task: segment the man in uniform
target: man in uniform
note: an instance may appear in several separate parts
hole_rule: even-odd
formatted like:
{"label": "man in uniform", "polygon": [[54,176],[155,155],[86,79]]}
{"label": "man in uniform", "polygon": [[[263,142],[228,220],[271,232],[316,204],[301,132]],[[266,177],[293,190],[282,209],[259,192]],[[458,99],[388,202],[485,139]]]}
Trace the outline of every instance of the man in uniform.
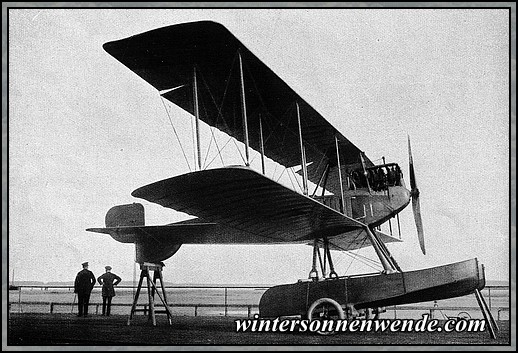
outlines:
{"label": "man in uniform", "polygon": [[102,286],[102,294],[103,302],[102,311],[102,315],[110,316],[111,301],[115,294],[114,286],[118,285],[121,281],[121,278],[115,274],[111,273],[111,266],[105,266],[106,273],[98,277],[98,281]]}
{"label": "man in uniform", "polygon": [[88,309],[90,294],[95,284],[95,277],[93,273],[88,270],[88,262],[84,262],[82,265],[83,269],[77,275],[75,279],[74,289],[74,293],[77,293],[78,299],[78,317],[84,316],[85,318],[88,314]]}

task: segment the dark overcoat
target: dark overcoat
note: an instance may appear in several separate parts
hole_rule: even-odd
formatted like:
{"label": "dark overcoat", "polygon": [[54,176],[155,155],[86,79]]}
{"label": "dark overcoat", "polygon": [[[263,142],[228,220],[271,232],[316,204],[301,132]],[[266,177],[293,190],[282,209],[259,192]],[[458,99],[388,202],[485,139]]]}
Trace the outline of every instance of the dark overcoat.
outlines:
{"label": "dark overcoat", "polygon": [[102,285],[102,296],[105,297],[111,297],[115,296],[114,284],[115,285],[117,285],[120,281],[121,283],[121,278],[115,274],[114,274],[110,272],[107,272],[97,278],[98,282]]}
{"label": "dark overcoat", "polygon": [[82,269],[77,275],[75,279],[74,288],[74,293],[83,294],[87,294],[91,292],[95,284],[95,277],[93,273],[87,269]]}

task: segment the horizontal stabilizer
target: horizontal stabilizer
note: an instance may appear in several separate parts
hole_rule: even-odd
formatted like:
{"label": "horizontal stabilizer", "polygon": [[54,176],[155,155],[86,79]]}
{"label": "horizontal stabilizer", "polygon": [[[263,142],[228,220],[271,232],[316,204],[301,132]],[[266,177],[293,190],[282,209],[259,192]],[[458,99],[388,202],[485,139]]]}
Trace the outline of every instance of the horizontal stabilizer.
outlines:
{"label": "horizontal stabilizer", "polygon": [[125,226],[117,227],[95,228],[88,228],[87,231],[107,234],[116,240],[123,243],[137,243],[142,241],[153,240],[159,243],[182,243],[185,238],[189,236],[203,231],[208,228],[214,227],[215,223],[199,223],[195,224],[176,224],[153,226]]}
{"label": "horizontal stabilizer", "polygon": [[86,230],[88,231],[107,234],[116,240],[123,243],[137,243],[145,241],[153,241],[160,245],[173,244],[246,244],[255,245],[266,244],[276,244],[285,243],[282,241],[272,241],[272,239],[255,235],[249,232],[237,230],[217,223],[205,222],[199,219],[193,219],[185,221],[165,225],[151,226],[126,226],[122,227],[90,228]]}
{"label": "horizontal stabilizer", "polygon": [[[274,244],[285,244],[285,243],[313,245],[313,242],[302,241],[298,242],[274,241],[272,239],[254,235],[248,232],[240,231],[214,223],[206,222],[202,222],[198,219],[165,225],[155,226],[134,226],[98,228],[88,228],[87,231],[107,234],[117,241],[124,243],[154,243],[158,247],[164,247],[173,244],[216,244],[220,245],[231,244],[246,244],[251,245]],[[356,229],[346,233],[328,238],[331,250],[344,251],[350,251],[369,246],[371,245],[364,230],[360,229]],[[384,243],[401,242],[399,239],[378,231],[376,231],[379,237]],[[322,242],[319,243],[323,246]]]}

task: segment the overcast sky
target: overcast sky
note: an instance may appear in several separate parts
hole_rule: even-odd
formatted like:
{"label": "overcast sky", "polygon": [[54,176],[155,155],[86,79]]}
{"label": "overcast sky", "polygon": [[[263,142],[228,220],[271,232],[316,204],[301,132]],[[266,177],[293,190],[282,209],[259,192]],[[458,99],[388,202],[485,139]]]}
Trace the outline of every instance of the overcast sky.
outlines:
{"label": "overcast sky", "polygon": [[[209,20],[220,22],[373,161],[385,156],[388,162],[397,162],[408,176],[407,134],[411,135],[428,255],[420,252],[410,207],[401,214],[403,243],[387,245],[404,270],[435,266],[477,257],[485,264],[488,280],[507,280],[509,265],[509,46],[507,10],[307,10],[158,10],[37,9],[9,11],[9,263],[16,280],[72,281],[84,260],[98,276],[109,263],[128,285],[134,280],[134,245],[120,244],[107,235],[85,232],[86,227],[103,227],[106,211],[114,205],[135,202],[144,203],[148,225],[165,224],[183,219],[187,216],[132,197],[131,192],[141,186],[189,171],[169,121],[168,112],[182,140],[192,167],[191,122],[183,111],[167,103],[167,113],[156,90],[104,51],[102,44],[163,26],[192,21]],[[260,246],[185,246],[174,256],[166,261],[165,280],[180,283],[288,283],[307,276],[310,269],[312,249],[304,245]],[[338,274],[372,272],[370,268],[354,263],[349,255],[334,253]],[[375,257],[369,248],[359,254]],[[204,125],[204,136],[209,136],[209,129]]]}

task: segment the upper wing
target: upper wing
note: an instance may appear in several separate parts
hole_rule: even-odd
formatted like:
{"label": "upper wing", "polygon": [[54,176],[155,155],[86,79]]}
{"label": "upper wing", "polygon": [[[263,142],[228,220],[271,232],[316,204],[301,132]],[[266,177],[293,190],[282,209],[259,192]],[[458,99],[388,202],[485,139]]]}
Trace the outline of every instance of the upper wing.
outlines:
{"label": "upper wing", "polygon": [[244,232],[268,239],[272,242],[299,242],[312,239],[334,236],[365,227],[365,225],[334,210],[306,196],[300,194],[246,167],[230,167],[201,171],[185,174],[148,185],[135,190],[131,195],[183,212]]}
{"label": "upper wing", "polygon": [[[193,71],[195,66],[199,75],[199,98],[204,105],[200,118],[208,124],[215,127],[240,141],[244,142],[240,106],[240,80],[237,56],[239,51],[243,59],[250,147],[260,151],[259,119],[261,119],[265,138],[264,151],[266,156],[287,167],[301,165],[297,118],[295,104],[299,103],[303,138],[308,163],[313,163],[308,176],[311,181],[317,183],[327,164],[331,167],[327,189],[335,193],[339,192],[337,185],[337,163],[335,137],[339,139],[340,161],[342,165],[360,163],[360,150],[339,132],[222,25],[214,22],[202,21],[165,27],[129,37],[121,40],[106,43],[103,48],[110,54],[160,91],[168,91],[162,96],[193,115]],[[365,157],[367,167],[373,163]]]}

